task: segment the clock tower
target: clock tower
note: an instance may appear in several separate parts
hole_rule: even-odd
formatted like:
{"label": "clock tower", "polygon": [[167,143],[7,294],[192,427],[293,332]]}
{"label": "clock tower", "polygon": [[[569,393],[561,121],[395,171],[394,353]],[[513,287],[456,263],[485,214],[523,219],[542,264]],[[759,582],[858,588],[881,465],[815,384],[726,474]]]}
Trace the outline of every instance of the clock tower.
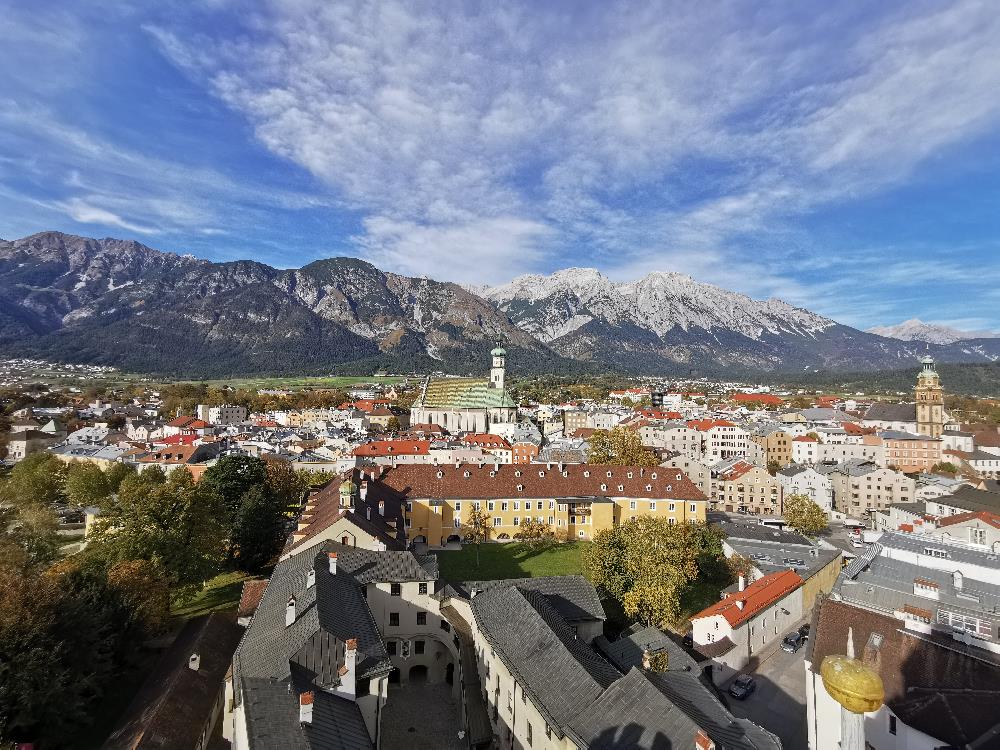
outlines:
{"label": "clock tower", "polygon": [[928,355],[921,360],[922,368],[919,374],[915,392],[917,432],[922,435],[936,438],[941,437],[944,425],[944,404],[943,391],[938,374],[934,366],[934,360]]}

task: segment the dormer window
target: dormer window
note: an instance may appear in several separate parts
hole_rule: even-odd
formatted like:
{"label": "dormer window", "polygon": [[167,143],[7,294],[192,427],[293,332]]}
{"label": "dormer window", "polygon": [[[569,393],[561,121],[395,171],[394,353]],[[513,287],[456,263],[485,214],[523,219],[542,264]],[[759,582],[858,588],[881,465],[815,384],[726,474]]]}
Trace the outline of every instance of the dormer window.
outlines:
{"label": "dormer window", "polygon": [[470,471],[467,470],[463,472],[463,476],[468,479],[471,475]]}
{"label": "dormer window", "polygon": [[624,485],[620,484],[618,486],[618,490],[619,492],[623,492],[624,490]]}
{"label": "dormer window", "polygon": [[601,486],[601,491],[607,491],[607,484],[602,483]]}
{"label": "dormer window", "polygon": [[520,470],[516,470],[515,473],[515,477],[519,477],[521,476],[521,472]]}
{"label": "dormer window", "polygon": [[496,476],[496,472],[495,470],[491,470],[488,475],[492,478]]}
{"label": "dormer window", "polygon": [[667,485],[666,490],[668,493],[672,491],[672,487],[671,485]]}
{"label": "dormer window", "polygon": [[657,479],[657,474],[656,472],[652,472],[651,475],[651,477],[653,480]]}
{"label": "dormer window", "polygon": [[522,484],[518,484],[516,487],[517,491],[523,491],[524,488]]}
{"label": "dormer window", "polygon": [[627,478],[632,479],[633,477],[633,472],[629,471],[627,474]]}
{"label": "dormer window", "polygon": [[647,484],[644,489],[648,492],[652,491],[652,486],[651,484]]}
{"label": "dormer window", "polygon": [[606,476],[609,478],[613,477],[612,476],[612,470],[611,472],[610,470],[606,472]]}
{"label": "dormer window", "polygon": [[440,479],[443,478],[443,472],[440,470],[439,469],[436,473],[436,478]]}
{"label": "dormer window", "polygon": [[[681,481],[682,480],[682,476],[679,472],[676,476],[676,480],[679,481]],[[655,479],[655,475],[654,473],[654,477]]]}
{"label": "dormer window", "polygon": [[544,478],[545,474],[545,472],[543,471],[539,471],[538,474],[540,478]]}
{"label": "dormer window", "polygon": [[584,476],[585,478],[589,478],[590,476],[590,472],[589,470],[585,470],[584,472]]}

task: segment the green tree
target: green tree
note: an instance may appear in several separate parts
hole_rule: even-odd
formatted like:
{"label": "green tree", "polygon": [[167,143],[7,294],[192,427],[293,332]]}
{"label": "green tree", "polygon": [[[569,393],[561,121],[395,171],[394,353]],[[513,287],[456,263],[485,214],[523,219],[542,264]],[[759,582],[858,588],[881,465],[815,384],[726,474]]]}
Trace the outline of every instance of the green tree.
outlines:
{"label": "green tree", "polygon": [[401,429],[401,425],[399,420],[396,416],[392,416],[387,422],[386,426],[386,430],[391,433],[398,433]]}
{"label": "green tree", "polygon": [[113,492],[112,486],[106,473],[96,464],[87,462],[71,462],[67,468],[65,482],[65,494],[70,502],[80,507],[93,506],[101,507]]}
{"label": "green tree", "polygon": [[249,572],[257,572],[267,565],[280,550],[285,536],[284,525],[287,505],[281,502],[275,494],[260,486],[250,488],[241,498],[240,505],[231,528],[230,539],[238,567]]}
{"label": "green tree", "polygon": [[37,503],[25,503],[18,505],[0,505],[0,569],[21,570],[42,568],[51,563],[58,557],[59,549],[58,521],[55,515],[49,508]]}
{"label": "green tree", "polygon": [[655,454],[645,449],[637,432],[623,427],[616,427],[609,431],[605,430],[596,430],[592,435],[589,442],[590,446],[589,462],[595,464],[605,464],[639,466],[656,466],[659,462]]}
{"label": "green tree", "polygon": [[242,496],[253,486],[265,486],[268,481],[267,465],[262,459],[240,455],[230,455],[221,458],[204,472],[199,484],[215,492],[222,500],[224,511],[224,518],[227,525],[232,523],[238,512]]}
{"label": "green tree", "polygon": [[106,561],[107,565],[128,560],[149,560],[163,570],[171,584],[182,596],[188,595],[219,570],[224,554],[225,525],[220,520],[223,510],[221,497],[212,487],[196,484],[187,469],[175,469],[166,479],[161,473],[148,470],[125,480],[96,523],[88,551]]}
{"label": "green tree", "polygon": [[931,470],[933,472],[942,472],[951,474],[955,474],[959,472],[959,467],[955,464],[951,462],[941,462],[934,465]]}
{"label": "green tree", "polygon": [[556,536],[552,528],[547,524],[536,520],[528,516],[521,522],[518,532],[513,535],[514,539],[526,543],[530,548],[537,549],[554,545],[556,541]]}
{"label": "green tree", "polygon": [[66,465],[52,454],[43,452],[29,455],[16,465],[5,480],[0,483],[0,502],[14,505],[33,504],[48,506],[65,500],[65,488]]}
{"label": "green tree", "polygon": [[805,495],[795,494],[784,499],[784,517],[789,526],[802,534],[814,535],[828,527],[828,519],[826,514],[820,506]]}
{"label": "green tree", "polygon": [[489,513],[481,506],[473,505],[460,530],[464,540],[470,541],[476,545],[476,564],[478,569],[480,561],[480,545],[489,540],[493,532],[493,521]]}
{"label": "green tree", "polygon": [[593,543],[584,551],[584,563],[589,578],[600,588],[619,601],[627,615],[648,624],[668,627],[677,622],[681,613],[681,597],[690,585],[700,578],[712,578],[724,565],[720,533],[704,524],[670,524],[668,519],[649,516],[640,516],[617,526],[598,532]]}
{"label": "green tree", "polygon": [[781,464],[775,459],[772,459],[767,461],[767,470],[769,474],[773,476],[776,475],[781,468]]}
{"label": "green tree", "polygon": [[299,504],[305,492],[309,486],[302,472],[295,470],[290,462],[279,458],[274,458],[266,461],[266,485],[268,490],[275,495],[277,501],[287,508]]}

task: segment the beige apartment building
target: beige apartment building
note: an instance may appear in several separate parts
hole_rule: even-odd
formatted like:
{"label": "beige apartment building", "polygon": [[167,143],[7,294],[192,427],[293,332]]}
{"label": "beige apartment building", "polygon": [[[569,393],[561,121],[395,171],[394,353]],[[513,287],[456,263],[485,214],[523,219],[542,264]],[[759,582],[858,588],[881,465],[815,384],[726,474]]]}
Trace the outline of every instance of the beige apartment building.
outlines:
{"label": "beige apartment building", "polygon": [[858,465],[847,465],[829,474],[832,488],[834,508],[839,512],[855,517],[870,512],[881,511],[896,503],[913,502],[916,485],[915,480],[901,473],[869,463]]}
{"label": "beige apartment building", "polygon": [[715,506],[727,512],[743,512],[753,515],[779,515],[782,511],[783,487],[776,477],[772,476],[762,467],[740,462],[727,472],[718,477],[716,489]]}
{"label": "beige apartment building", "polygon": [[780,468],[784,468],[793,462],[792,453],[794,435],[782,429],[775,429],[763,434],[755,434],[750,436],[751,441],[763,449],[766,462],[776,462]]}

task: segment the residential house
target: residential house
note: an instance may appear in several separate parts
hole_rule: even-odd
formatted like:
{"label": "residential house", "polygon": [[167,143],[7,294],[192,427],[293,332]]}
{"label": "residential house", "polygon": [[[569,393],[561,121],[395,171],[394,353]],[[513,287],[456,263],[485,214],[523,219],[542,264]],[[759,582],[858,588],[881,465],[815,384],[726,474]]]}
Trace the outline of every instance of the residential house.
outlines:
{"label": "residential house", "polygon": [[895,467],[906,473],[912,473],[930,470],[942,460],[940,438],[935,438],[899,431],[885,431],[877,434],[885,449],[885,460],[887,465]]}
{"label": "residential house", "polygon": [[738,590],[725,593],[721,600],[691,617],[694,648],[714,662],[713,680],[720,685],[745,667],[753,657],[767,650],[784,636],[803,616],[802,577],[793,570],[782,570],[764,576],[746,585],[742,578]]}
{"label": "residential house", "polygon": [[737,512],[755,515],[779,515],[782,511],[783,487],[777,478],[769,474],[766,469],[741,460],[718,477],[715,500],[718,506],[727,512]]}
{"label": "residential house", "polygon": [[829,514],[833,505],[833,498],[832,483],[828,472],[820,471],[814,466],[804,466],[796,464],[783,469],[777,473],[776,478],[783,488],[782,496],[786,498],[790,495],[802,495],[808,497]]}
{"label": "residential house", "polygon": [[896,503],[909,503],[915,498],[916,481],[900,472],[885,468],[881,468],[872,463],[855,461],[842,464],[829,473],[833,495],[833,508],[840,513],[853,518],[860,518],[864,515],[881,511]]}

